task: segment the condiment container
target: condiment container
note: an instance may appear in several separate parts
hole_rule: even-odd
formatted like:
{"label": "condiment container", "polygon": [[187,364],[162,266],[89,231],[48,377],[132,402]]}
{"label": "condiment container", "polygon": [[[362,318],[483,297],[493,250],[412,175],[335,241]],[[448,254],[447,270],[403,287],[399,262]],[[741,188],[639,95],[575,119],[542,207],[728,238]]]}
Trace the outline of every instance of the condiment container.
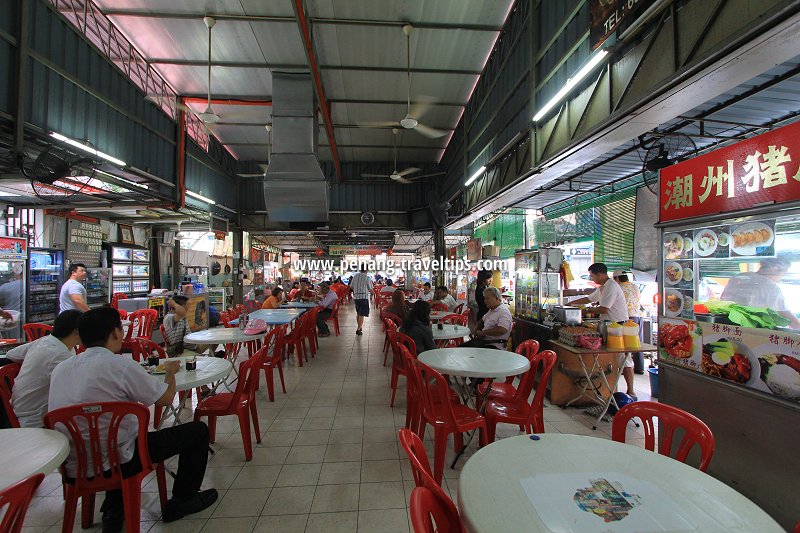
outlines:
{"label": "condiment container", "polygon": [[607,346],[611,349],[624,349],[625,347],[623,335],[624,335],[624,329],[622,325],[615,323],[610,323],[607,327]]}
{"label": "condiment container", "polygon": [[639,334],[639,325],[631,320],[628,320],[623,326],[623,335],[625,348],[632,349],[640,348],[641,344]]}

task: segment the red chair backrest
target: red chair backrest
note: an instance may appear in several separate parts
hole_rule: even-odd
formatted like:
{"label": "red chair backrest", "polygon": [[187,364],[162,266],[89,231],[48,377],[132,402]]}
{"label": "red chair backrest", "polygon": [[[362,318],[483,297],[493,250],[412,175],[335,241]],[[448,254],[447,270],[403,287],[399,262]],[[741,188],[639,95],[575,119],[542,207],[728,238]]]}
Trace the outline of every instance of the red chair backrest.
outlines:
{"label": "red chair backrest", "polygon": [[383,318],[386,319],[392,320],[397,326],[402,326],[403,322],[402,318],[393,313],[384,310],[383,314]]}
{"label": "red chair backrest", "polygon": [[455,306],[453,310],[453,313],[459,314],[463,312],[464,307],[464,303],[462,302]]}
{"label": "red chair backrest", "polygon": [[532,361],[533,357],[538,353],[540,346],[539,342],[535,340],[530,339],[526,340],[519,345],[515,351],[516,353],[525,357],[530,361]]}
{"label": "red chair backrest", "polygon": [[423,405],[421,387],[421,377],[418,369],[414,363],[417,357],[411,354],[405,345],[399,344],[398,349],[406,369],[407,385],[409,397],[419,399],[421,407]]}
{"label": "red chair backrest", "polygon": [[[266,364],[266,360],[271,358],[272,360],[277,361],[284,355],[286,343],[285,338],[287,325],[282,325],[272,328],[263,340],[262,350],[265,350],[264,358],[262,362]],[[270,349],[272,350],[272,356],[269,355]]]}
{"label": "red chair backrest", "polygon": [[139,361],[143,361],[152,356],[158,356],[160,360],[166,358],[167,354],[164,348],[157,343],[149,339],[138,338]]}
{"label": "red chair backrest", "polygon": [[227,311],[232,320],[238,318],[239,314],[234,308],[230,307]]}
{"label": "red chair backrest", "polygon": [[397,331],[398,327],[396,323],[392,320],[387,318],[388,319],[384,319],[385,329],[388,331]]}
{"label": "red chair backrest", "polygon": [[423,413],[427,419],[439,421],[449,426],[455,426],[456,420],[450,400],[450,389],[447,381],[439,372],[418,360],[414,358],[414,364],[417,369],[422,397]]}
{"label": "red chair backrest", "polygon": [[398,331],[396,334],[396,339],[399,346],[405,346],[407,350],[408,350],[412,357],[417,358],[417,351],[415,342],[412,338],[405,334]]}
{"label": "red chair backrest", "polygon": [[45,476],[40,473],[29,477],[10,486],[0,491],[0,509],[5,509],[5,513],[0,521],[0,531],[7,533],[19,533],[22,528],[26,513],[35,491],[42,482]]}
{"label": "red chair backrest", "polygon": [[13,410],[11,403],[12,392],[15,380],[19,373],[22,365],[19,363],[12,363],[0,367],[0,402],[7,415],[11,428],[19,428],[20,424]]}
{"label": "red chair backrest", "polygon": [[128,315],[128,312],[124,310],[118,309],[117,310],[122,320],[127,319]]}
{"label": "red chair backrest", "polygon": [[440,323],[447,324],[453,324],[463,326],[467,326],[468,318],[460,314],[449,314],[439,320]]}
{"label": "red chair backrest", "polygon": [[715,446],[715,439],[709,427],[695,416],[681,409],[667,404],[644,401],[637,401],[623,407],[614,415],[612,423],[612,440],[624,443],[626,434],[627,425],[631,418],[636,417],[641,419],[645,435],[645,448],[654,452],[656,435],[655,418],[659,420],[658,435],[660,441],[658,453],[667,456],[671,454],[676,430],[683,430],[684,435],[678,445],[674,458],[679,461],[684,462],[692,448],[697,444],[701,449],[701,460],[698,468],[705,472],[713,454]]}
{"label": "red chair backrest", "polygon": [[[532,401],[528,419],[532,423],[539,418],[543,408],[545,395],[549,378],[556,361],[557,357],[556,353],[551,350],[544,350],[534,355],[530,362],[530,369],[522,376],[521,381],[514,395],[516,399],[527,401],[531,391],[535,386],[535,393]],[[542,431],[543,427],[539,427],[537,431]]]}
{"label": "red chair backrest", "polygon": [[118,309],[118,301],[123,299],[127,299],[128,297],[126,293],[116,292],[117,293],[113,293],[111,299],[110,304],[112,308]]}
{"label": "red chair backrest", "polygon": [[232,319],[230,315],[227,311],[224,311],[220,313],[220,322],[222,323],[224,327],[234,327],[229,323]]}
{"label": "red chair backrest", "polygon": [[126,340],[130,340],[133,338],[141,338],[150,339],[156,324],[158,313],[156,309],[141,309],[133,312],[129,316],[130,324],[128,332],[126,336]]}
{"label": "red chair backrest", "polygon": [[247,308],[242,304],[236,304],[235,308],[238,315],[240,315],[240,316],[247,311]]}
{"label": "red chair backrest", "polygon": [[[58,430],[67,435],[71,449],[75,454],[77,466],[74,478],[77,488],[93,491],[100,491],[119,486],[121,479],[120,467],[121,463],[117,446],[119,429],[123,419],[130,420],[132,416],[138,423],[137,446],[140,463],[144,472],[153,470],[147,446],[147,438],[150,416],[149,409],[142,404],[131,402],[98,402],[69,406],[53,410],[44,415],[45,428]],[[103,464],[104,457],[108,462],[108,469]],[[62,476],[67,477],[62,464]],[[104,474],[105,470],[110,470],[109,477]],[[84,429],[89,434],[84,435]]]}
{"label": "red chair backrest", "polygon": [[251,357],[240,364],[237,385],[233,393],[230,405],[234,406],[247,399],[253,398],[258,384],[259,376],[259,371],[263,363],[265,355],[263,347]]}
{"label": "red chair backrest", "polygon": [[458,513],[453,505],[451,509],[446,502],[451,499],[442,492],[438,494],[425,487],[415,487],[411,494],[409,512],[411,523],[415,533],[461,533],[462,527]]}
{"label": "red chair backrest", "polygon": [[449,311],[449,307],[445,304],[441,303],[439,303],[431,305],[431,310],[434,311]]}
{"label": "red chair backrest", "polygon": [[49,325],[40,323],[27,323],[22,326],[22,328],[25,333],[27,341],[30,342],[34,341],[52,332],[53,327]]}

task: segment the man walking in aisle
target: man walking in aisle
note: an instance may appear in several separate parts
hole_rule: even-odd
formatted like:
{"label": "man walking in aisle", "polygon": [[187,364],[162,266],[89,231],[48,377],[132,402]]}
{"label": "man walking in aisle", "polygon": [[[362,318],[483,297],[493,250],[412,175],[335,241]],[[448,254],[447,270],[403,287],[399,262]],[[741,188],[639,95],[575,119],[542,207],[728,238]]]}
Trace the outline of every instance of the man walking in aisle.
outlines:
{"label": "man walking in aisle", "polygon": [[349,284],[353,294],[357,316],[357,328],[356,335],[363,335],[362,329],[364,318],[369,316],[370,307],[369,300],[370,293],[373,288],[373,282],[366,273],[366,266],[362,265],[359,273],[352,276]]}

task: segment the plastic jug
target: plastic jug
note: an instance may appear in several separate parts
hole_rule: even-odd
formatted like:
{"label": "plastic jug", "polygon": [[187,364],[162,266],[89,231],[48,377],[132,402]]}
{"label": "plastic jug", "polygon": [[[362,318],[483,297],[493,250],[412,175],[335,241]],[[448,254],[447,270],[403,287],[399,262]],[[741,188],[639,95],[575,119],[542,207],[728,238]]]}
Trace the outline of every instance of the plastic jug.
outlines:
{"label": "plastic jug", "polygon": [[623,335],[625,348],[630,349],[636,349],[641,347],[640,337],[639,336],[639,325],[631,320],[628,320],[623,326]]}
{"label": "plastic jug", "polygon": [[624,329],[622,325],[615,323],[610,323],[607,327],[607,347],[611,349],[624,349],[625,347],[623,335],[624,335]]}

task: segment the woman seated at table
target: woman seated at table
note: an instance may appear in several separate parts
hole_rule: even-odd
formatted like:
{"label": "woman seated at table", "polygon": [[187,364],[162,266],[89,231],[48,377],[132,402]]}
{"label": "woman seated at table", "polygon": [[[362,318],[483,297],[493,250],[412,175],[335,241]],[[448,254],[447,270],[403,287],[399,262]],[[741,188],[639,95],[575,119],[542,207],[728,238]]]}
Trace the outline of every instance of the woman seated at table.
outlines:
{"label": "woman seated at table", "polygon": [[405,321],[410,308],[408,304],[405,300],[405,292],[401,289],[397,289],[392,294],[392,304],[384,310],[397,316],[402,320]]}
{"label": "woman seated at table", "polygon": [[283,289],[276,286],[272,291],[270,296],[266,299],[262,305],[261,309],[278,309],[283,301]]}
{"label": "woman seated at table", "polygon": [[418,354],[427,350],[431,350],[436,348],[430,323],[430,307],[429,303],[423,300],[418,300],[413,305],[407,315],[403,326],[400,331],[414,340]]}

